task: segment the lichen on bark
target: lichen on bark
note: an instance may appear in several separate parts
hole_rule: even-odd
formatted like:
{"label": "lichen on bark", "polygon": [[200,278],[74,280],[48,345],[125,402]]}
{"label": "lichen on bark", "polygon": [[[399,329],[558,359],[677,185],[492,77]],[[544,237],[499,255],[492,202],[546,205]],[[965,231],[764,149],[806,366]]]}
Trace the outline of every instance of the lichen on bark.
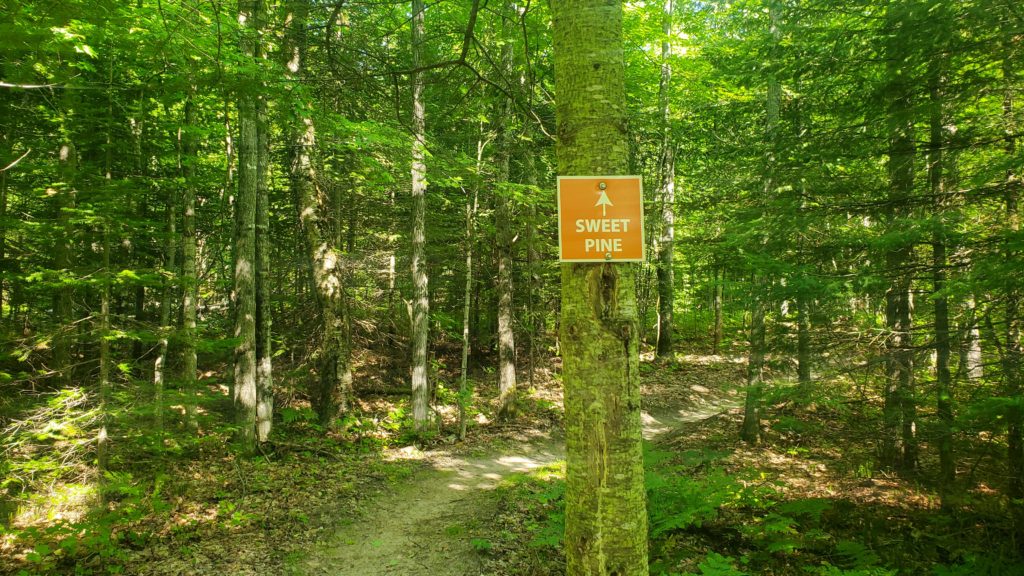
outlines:
{"label": "lichen on bark", "polygon": [[[646,496],[643,483],[639,382],[638,331],[634,264],[593,264],[567,263],[562,265],[562,346],[567,445],[566,543],[567,575],[604,575],[635,576],[648,574]],[[566,0],[553,3],[555,76],[557,92],[558,145],[557,152],[560,175],[624,175],[628,169],[621,2],[603,0]]]}

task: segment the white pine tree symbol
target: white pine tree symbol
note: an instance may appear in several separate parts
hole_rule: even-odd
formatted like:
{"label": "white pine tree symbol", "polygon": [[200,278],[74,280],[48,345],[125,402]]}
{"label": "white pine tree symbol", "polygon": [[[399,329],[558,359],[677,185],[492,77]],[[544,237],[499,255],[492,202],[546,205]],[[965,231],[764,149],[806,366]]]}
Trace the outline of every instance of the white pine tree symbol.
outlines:
{"label": "white pine tree symbol", "polygon": [[602,210],[602,215],[605,216],[607,215],[607,206],[614,206],[607,195],[606,191],[602,190],[595,206],[601,206]]}

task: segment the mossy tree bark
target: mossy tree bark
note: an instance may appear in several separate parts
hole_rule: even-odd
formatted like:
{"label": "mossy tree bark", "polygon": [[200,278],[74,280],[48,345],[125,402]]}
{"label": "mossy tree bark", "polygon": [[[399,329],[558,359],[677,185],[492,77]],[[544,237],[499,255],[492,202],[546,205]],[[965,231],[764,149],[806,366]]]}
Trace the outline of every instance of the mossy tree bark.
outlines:
{"label": "mossy tree bark", "polygon": [[[565,545],[568,576],[635,576],[648,574],[646,497],[642,464],[637,310],[634,264],[587,264],[567,263],[562,265],[561,340],[565,394],[567,448],[567,473]],[[622,39],[622,8],[619,0],[563,0],[552,3],[555,76],[557,91],[557,156],[560,175],[624,174],[628,168]]]}

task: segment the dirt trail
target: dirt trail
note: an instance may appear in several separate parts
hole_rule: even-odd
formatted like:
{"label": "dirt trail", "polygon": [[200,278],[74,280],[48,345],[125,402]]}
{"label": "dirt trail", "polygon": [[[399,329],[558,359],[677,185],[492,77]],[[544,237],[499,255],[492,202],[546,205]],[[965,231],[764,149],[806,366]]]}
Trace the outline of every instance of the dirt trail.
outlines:
{"label": "dirt trail", "polygon": [[[483,557],[473,547],[474,533],[481,533],[481,523],[493,516],[497,505],[493,490],[502,480],[512,474],[529,472],[564,459],[564,439],[546,438],[517,446],[515,455],[493,453],[478,457],[460,457],[441,450],[423,454],[431,468],[413,476],[394,492],[383,494],[366,505],[367,515],[339,528],[331,541],[322,551],[303,561],[298,568],[308,576],[419,576],[476,576],[480,574]],[[665,410],[642,414],[645,439],[651,440],[684,424],[713,416],[732,405],[726,402],[688,410]]]}

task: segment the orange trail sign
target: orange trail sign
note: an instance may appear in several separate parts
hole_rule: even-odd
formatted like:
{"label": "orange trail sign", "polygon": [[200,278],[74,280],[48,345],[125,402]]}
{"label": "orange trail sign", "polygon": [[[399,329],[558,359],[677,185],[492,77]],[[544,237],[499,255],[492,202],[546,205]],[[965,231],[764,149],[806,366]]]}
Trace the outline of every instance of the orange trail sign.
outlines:
{"label": "orange trail sign", "polygon": [[559,246],[560,262],[627,262],[644,260],[644,233],[642,184],[640,176],[558,176]]}

